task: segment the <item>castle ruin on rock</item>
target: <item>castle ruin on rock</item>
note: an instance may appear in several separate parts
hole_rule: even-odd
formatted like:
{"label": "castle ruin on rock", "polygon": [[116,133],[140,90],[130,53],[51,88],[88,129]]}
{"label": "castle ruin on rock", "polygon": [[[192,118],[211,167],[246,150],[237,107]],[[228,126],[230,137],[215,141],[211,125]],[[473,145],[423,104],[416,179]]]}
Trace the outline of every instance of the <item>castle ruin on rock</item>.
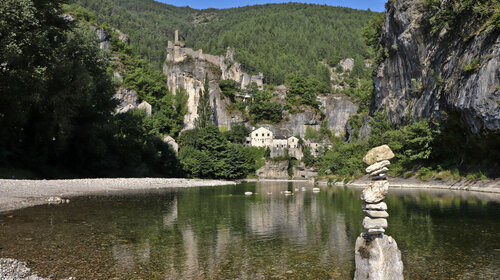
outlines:
{"label": "castle ruin on rock", "polygon": [[263,74],[251,75],[243,72],[240,64],[234,60],[233,51],[229,48],[224,56],[217,56],[203,53],[201,49],[196,51],[190,48],[185,48],[184,43],[179,40],[179,34],[176,30],[175,35],[174,42],[169,41],[167,48],[167,56],[164,65],[163,71],[167,78],[167,83],[170,90],[175,94],[175,91],[182,88],[188,93],[187,112],[184,119],[185,129],[190,129],[194,127],[194,122],[197,117],[197,108],[199,100],[199,92],[203,89],[205,78],[208,77],[211,104],[213,109],[213,118],[216,126],[230,128],[232,121],[241,121],[240,116],[233,115],[227,108],[227,101],[221,95],[221,91],[218,85],[218,81],[225,80],[233,80],[239,83],[242,88],[246,88],[249,84],[254,83],[261,89],[263,86]]}

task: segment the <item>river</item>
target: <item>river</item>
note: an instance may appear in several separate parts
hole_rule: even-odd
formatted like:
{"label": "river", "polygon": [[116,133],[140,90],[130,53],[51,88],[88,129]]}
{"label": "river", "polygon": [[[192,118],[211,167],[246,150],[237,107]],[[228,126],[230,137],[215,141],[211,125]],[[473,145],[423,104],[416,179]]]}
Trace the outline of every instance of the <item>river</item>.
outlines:
{"label": "river", "polygon": [[[352,279],[354,271],[354,241],[362,231],[361,222],[364,216],[361,210],[360,189],[337,187],[323,187],[319,193],[312,192],[313,185],[305,182],[254,182],[230,186],[225,186],[139,191],[109,195],[74,197],[69,204],[35,206],[0,215],[0,257],[12,257],[23,261],[41,276],[57,278],[73,276],[79,279]],[[500,272],[500,195],[453,191],[409,190],[390,189],[388,197],[389,226],[386,232],[396,240],[401,251],[406,279],[497,279]],[[284,195],[288,189],[294,195]]]}

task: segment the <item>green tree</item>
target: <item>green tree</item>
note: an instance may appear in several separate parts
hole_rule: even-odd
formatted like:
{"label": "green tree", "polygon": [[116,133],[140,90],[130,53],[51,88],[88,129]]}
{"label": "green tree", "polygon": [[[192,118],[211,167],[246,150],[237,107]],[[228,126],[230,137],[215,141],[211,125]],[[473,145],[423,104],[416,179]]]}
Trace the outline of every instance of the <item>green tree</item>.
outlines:
{"label": "green tree", "polygon": [[302,162],[308,167],[310,167],[314,165],[316,161],[316,160],[312,154],[311,155],[311,151],[310,147],[305,147],[303,151],[303,153]]}
{"label": "green tree", "polygon": [[112,98],[115,91],[108,68],[110,56],[98,48],[94,33],[85,21],[68,21],[62,17],[61,1],[5,0],[0,7],[0,165],[16,166],[33,170],[45,178],[72,176],[98,177],[121,176],[178,176],[176,158],[169,146],[145,130],[145,117],[141,111],[112,116],[116,103]]}
{"label": "green tree", "polygon": [[185,131],[180,135],[179,142],[181,146],[179,153],[179,158],[185,172],[194,177],[207,178],[220,178],[229,179],[244,178],[248,173],[248,164],[250,159],[246,158],[241,145],[230,144],[223,136],[216,126],[211,123],[204,127],[196,127],[195,129]]}
{"label": "green tree", "polygon": [[298,105],[304,104],[312,107],[318,109],[321,103],[317,99],[318,93],[323,92],[330,92],[328,86],[318,80],[315,76],[311,75],[308,78],[298,75],[287,76],[287,82],[288,88],[287,95],[287,99],[291,104]]}
{"label": "green tree", "polygon": [[283,106],[279,103],[271,101],[271,93],[264,91],[259,91],[253,95],[249,107],[249,113],[253,122],[268,121],[276,123],[281,121],[283,117],[282,113],[283,111]]}
{"label": "green tree", "polygon": [[235,96],[235,95],[239,90],[240,92],[240,84],[233,80],[223,80],[219,82],[219,86],[222,92],[222,94],[231,100],[231,102],[234,102]]}
{"label": "green tree", "polygon": [[204,90],[199,92],[200,97],[197,109],[197,112],[198,116],[195,122],[195,126],[202,128],[207,127],[208,125],[213,123],[213,113],[210,101],[209,83],[208,74],[206,74],[205,79],[204,86]]}
{"label": "green tree", "polygon": [[250,134],[250,130],[242,123],[233,123],[230,130],[224,132],[224,135],[227,140],[233,143],[241,144],[245,144],[246,138]]}

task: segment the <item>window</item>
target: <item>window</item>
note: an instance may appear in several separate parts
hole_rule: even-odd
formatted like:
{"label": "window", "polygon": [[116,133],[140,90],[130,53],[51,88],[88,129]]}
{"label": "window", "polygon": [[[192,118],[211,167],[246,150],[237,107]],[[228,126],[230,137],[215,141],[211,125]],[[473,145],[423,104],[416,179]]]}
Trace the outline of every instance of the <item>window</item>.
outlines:
{"label": "window", "polygon": [[262,135],[263,136],[265,136],[263,132]]}
{"label": "window", "polygon": [[268,132],[267,136],[269,137],[270,135]]}
{"label": "window", "polygon": [[292,142],[294,142],[294,139],[292,139]]}
{"label": "window", "polygon": [[258,133],[257,134],[256,132],[255,137],[258,137]]}

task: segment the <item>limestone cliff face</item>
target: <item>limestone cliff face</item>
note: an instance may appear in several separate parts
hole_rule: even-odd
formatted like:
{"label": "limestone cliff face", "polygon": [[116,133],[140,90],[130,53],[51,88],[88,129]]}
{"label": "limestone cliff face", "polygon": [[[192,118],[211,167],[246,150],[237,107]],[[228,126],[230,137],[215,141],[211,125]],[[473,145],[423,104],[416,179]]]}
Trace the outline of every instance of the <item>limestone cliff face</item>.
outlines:
{"label": "limestone cliff face", "polygon": [[257,174],[259,178],[263,178],[284,179],[288,179],[289,175],[288,174],[288,170],[289,162],[287,161],[266,161],[266,165],[262,167],[256,171],[256,175]]}
{"label": "limestone cliff face", "polygon": [[[195,51],[189,48],[184,48],[181,42],[174,43],[169,42],[167,50],[167,56],[164,66],[164,73],[167,77],[168,87],[173,91],[180,88],[184,88],[188,92],[187,113],[184,119],[185,129],[194,128],[194,123],[197,116],[197,108],[199,101],[199,91],[203,90],[205,77],[207,74],[210,81],[210,94],[215,122],[219,127],[224,126],[230,129],[231,121],[243,121],[237,113],[227,110],[228,102],[221,96],[221,92],[217,81],[231,79],[238,82],[242,88],[246,88],[250,83],[256,83],[259,88],[263,87],[263,75],[249,75],[241,70],[241,65],[234,60],[232,52],[229,48],[225,56],[217,56],[205,54],[201,50]],[[291,114],[285,112],[284,119],[281,123],[267,126],[274,132],[281,136],[305,136],[306,127],[310,126],[319,131],[322,114],[326,117],[330,129],[338,136],[342,135],[349,117],[357,111],[358,107],[350,101],[348,97],[342,94],[334,94],[318,98],[322,104],[322,113],[306,108],[303,112]],[[276,93],[277,102],[284,102],[287,88],[281,85]]]}
{"label": "limestone cliff face", "polygon": [[334,136],[340,137],[344,133],[346,125],[350,117],[357,112],[358,106],[350,101],[349,97],[343,94],[336,94],[325,97],[321,97],[320,100],[324,109],[323,112],[328,122],[329,129],[336,135]]}
{"label": "limestone cliff face", "polygon": [[[343,135],[347,124],[350,117],[357,112],[358,106],[350,101],[349,97],[343,94],[329,94],[325,96],[319,96],[317,100],[321,102],[320,112],[308,107],[303,107],[301,112],[295,113],[284,112],[284,120],[277,124],[263,125],[272,131],[276,135],[280,137],[299,136],[303,139],[308,126],[318,131],[323,121],[327,121],[329,129],[338,137]],[[286,94],[287,89],[283,85],[278,87],[278,91],[272,92],[275,96],[274,101],[285,104]]]}
{"label": "limestone cliff face", "polygon": [[462,26],[463,30],[451,30],[445,27],[440,34],[431,35],[424,19],[426,12],[423,0],[390,1],[382,33],[380,45],[389,55],[378,65],[374,79],[375,88],[371,106],[371,113],[386,109],[391,122],[401,124],[425,118],[436,120],[442,120],[445,112],[457,113],[473,134],[500,132],[500,41],[498,29],[484,29],[468,38],[464,35],[471,29],[470,23],[466,23]]}
{"label": "limestone cliff face", "polygon": [[202,50],[195,51],[189,48],[185,48],[180,45],[169,42],[167,50],[167,57],[164,66],[163,72],[167,76],[168,86],[172,92],[183,87],[188,93],[187,112],[184,119],[185,129],[189,129],[194,128],[194,122],[197,117],[197,108],[199,100],[199,91],[203,89],[205,77],[207,74],[210,81],[210,96],[214,113],[214,121],[219,127],[224,126],[230,129],[231,119],[240,120],[238,116],[232,114],[226,109],[227,105],[227,101],[222,98],[220,89],[217,82],[221,80],[231,79],[237,81],[243,89],[251,83],[255,82],[259,87],[263,87],[263,75],[249,75],[241,70],[241,65],[234,61],[233,54],[230,49],[225,56],[216,56],[207,54],[203,54]]}

